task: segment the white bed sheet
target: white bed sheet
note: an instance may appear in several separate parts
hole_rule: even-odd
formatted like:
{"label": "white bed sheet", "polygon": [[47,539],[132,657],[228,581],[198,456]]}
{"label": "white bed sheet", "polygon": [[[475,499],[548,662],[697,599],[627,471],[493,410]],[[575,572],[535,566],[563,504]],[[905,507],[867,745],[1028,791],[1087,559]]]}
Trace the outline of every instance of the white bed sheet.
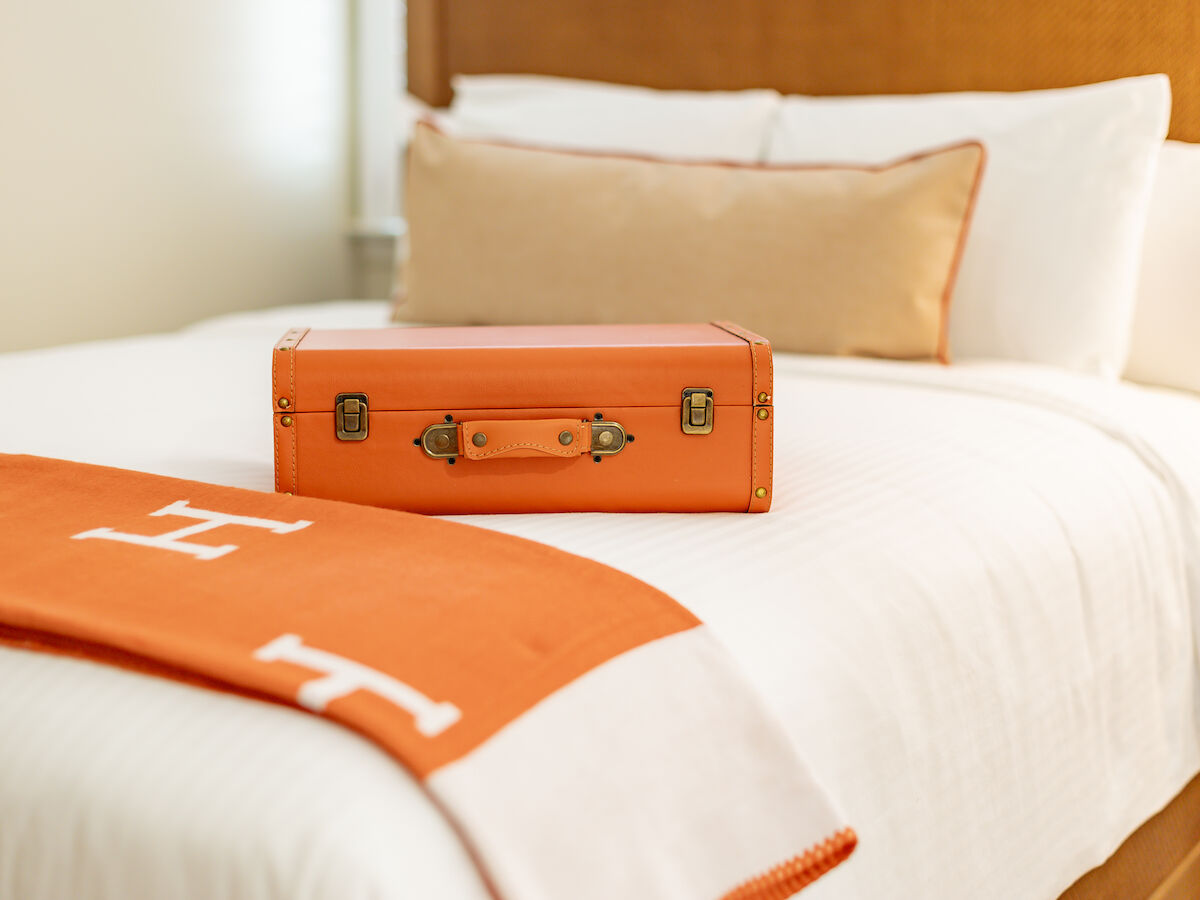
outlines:
{"label": "white bed sheet", "polygon": [[[783,356],[776,359],[776,506],[769,515],[588,515],[461,517],[465,521],[532,538],[612,564],[664,589],[706,621],[734,653],[861,836],[856,856],[804,894],[816,900],[859,898],[1052,898],[1110,852],[1200,769],[1195,607],[1200,597],[1195,519],[1200,497],[1200,399],[1021,365],[935,366]],[[83,662],[0,648],[0,898],[434,898],[484,900],[486,894],[452,833],[412,780],[371,744],[314,716]],[[385,323],[382,303],[339,303],[225,317],[176,333],[0,356],[0,451],[42,454],[265,490],[272,488],[269,347],[288,325],[360,327]]]}

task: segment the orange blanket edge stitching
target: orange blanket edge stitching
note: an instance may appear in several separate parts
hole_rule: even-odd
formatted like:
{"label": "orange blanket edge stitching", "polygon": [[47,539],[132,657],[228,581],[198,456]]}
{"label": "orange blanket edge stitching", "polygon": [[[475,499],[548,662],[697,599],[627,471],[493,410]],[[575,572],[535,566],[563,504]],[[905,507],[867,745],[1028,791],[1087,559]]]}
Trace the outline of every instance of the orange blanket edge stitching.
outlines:
{"label": "orange blanket edge stitching", "polygon": [[745,882],[722,896],[719,900],[784,900],[809,885],[847,859],[857,845],[857,836],[852,828],[847,827],[809,848],[802,853]]}

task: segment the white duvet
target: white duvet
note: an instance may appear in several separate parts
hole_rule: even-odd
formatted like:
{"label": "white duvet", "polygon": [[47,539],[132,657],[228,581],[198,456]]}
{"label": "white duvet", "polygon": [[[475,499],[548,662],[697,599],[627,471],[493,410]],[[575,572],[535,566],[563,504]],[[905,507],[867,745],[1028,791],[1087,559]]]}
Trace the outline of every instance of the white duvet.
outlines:
{"label": "white duvet", "polygon": [[[928,365],[777,356],[775,508],[767,515],[555,515],[463,518],[476,524],[540,540],[621,568],[665,590],[709,623],[738,659],[861,836],[855,857],[804,893],[813,900],[880,898],[1046,900],[1098,863],[1200,769],[1195,626],[1200,595],[1200,400],[1017,364]],[[487,895],[453,833],[410,778],[372,745],[326,721],[287,709],[83,662],[0,648],[0,898],[162,898],[486,900]],[[345,302],[227,317],[179,333],[0,356],[0,450],[61,457],[264,490],[272,486],[269,375],[270,346],[288,325],[360,327],[385,321],[383,304]]]}

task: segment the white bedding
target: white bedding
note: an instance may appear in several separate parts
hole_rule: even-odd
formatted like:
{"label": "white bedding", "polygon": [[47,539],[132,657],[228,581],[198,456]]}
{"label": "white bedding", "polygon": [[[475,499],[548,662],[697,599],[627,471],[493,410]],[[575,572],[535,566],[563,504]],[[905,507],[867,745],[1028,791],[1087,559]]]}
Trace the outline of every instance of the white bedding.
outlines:
{"label": "white bedding", "polygon": [[[543,541],[612,564],[666,590],[707,622],[732,650],[861,835],[856,856],[804,894],[816,900],[859,898],[1054,898],[1200,771],[1195,628],[1200,587],[1196,516],[1200,504],[1200,399],[1017,364],[937,366],[782,356],[777,359],[776,507],[768,515],[587,515],[467,517],[463,520]],[[0,648],[0,898],[396,898],[482,900],[488,897],[455,837],[410,778],[373,746],[325,721],[290,710],[77,661]],[[385,321],[383,304],[341,303],[228,317],[172,334],[0,356],[0,451],[37,453],[265,490],[272,486],[269,373],[270,346],[288,325],[360,327]]]}

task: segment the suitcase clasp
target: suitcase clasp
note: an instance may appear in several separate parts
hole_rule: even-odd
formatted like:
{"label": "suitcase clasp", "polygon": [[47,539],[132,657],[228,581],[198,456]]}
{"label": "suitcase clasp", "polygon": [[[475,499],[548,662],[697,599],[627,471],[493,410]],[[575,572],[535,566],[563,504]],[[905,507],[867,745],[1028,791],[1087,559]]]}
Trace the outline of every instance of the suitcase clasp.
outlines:
{"label": "suitcase clasp", "polygon": [[368,412],[367,395],[363,393],[343,393],[337,395],[335,402],[335,422],[337,439],[344,441],[362,441],[368,437]]}
{"label": "suitcase clasp", "polygon": [[713,429],[714,413],[713,390],[708,388],[685,388],[682,392],[681,415],[681,423],[682,431],[686,434],[709,434]]}

